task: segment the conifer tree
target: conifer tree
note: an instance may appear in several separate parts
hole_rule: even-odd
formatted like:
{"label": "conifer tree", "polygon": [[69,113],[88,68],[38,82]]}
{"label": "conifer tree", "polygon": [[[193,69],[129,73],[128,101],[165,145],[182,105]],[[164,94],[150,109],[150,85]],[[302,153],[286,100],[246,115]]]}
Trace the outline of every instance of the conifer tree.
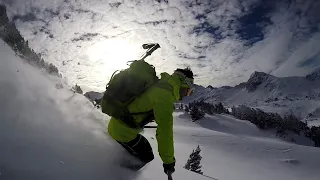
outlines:
{"label": "conifer tree", "polygon": [[204,117],[205,115],[205,114],[201,109],[200,111],[199,107],[195,106],[193,106],[190,111],[191,119],[194,121],[196,121]]}
{"label": "conifer tree", "polygon": [[189,157],[189,158],[187,162],[184,167],[186,169],[200,174],[204,174],[203,173],[201,169],[202,165],[201,167],[200,162],[202,158],[200,154],[201,150],[198,144],[198,148],[197,146],[196,150],[193,150]]}

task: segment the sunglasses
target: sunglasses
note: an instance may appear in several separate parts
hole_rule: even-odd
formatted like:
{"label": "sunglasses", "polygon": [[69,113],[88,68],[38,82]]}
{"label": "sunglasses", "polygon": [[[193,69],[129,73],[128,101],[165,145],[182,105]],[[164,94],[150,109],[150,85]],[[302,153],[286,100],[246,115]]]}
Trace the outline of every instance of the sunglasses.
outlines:
{"label": "sunglasses", "polygon": [[195,88],[193,84],[192,84],[188,78],[185,78],[185,81],[188,86],[189,86],[188,90],[186,94],[187,96],[191,96],[195,90]]}
{"label": "sunglasses", "polygon": [[186,96],[191,96],[192,95],[194,90],[192,88],[186,87],[181,87],[182,89],[183,95]]}

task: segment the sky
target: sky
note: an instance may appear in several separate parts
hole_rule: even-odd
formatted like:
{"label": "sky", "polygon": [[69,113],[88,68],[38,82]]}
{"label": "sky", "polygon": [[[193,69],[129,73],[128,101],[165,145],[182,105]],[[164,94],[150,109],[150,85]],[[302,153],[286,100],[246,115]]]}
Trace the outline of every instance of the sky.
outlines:
{"label": "sky", "polygon": [[211,85],[215,87],[238,84],[247,80],[254,71],[262,71],[279,77],[290,76],[304,76],[320,66],[320,47],[318,43],[320,39],[320,1],[314,0],[271,0],[267,1],[257,0],[146,0],[89,0],[1,0],[7,7],[9,18],[14,21],[23,36],[28,40],[31,47],[48,61],[57,66],[65,79],[73,85],[78,84],[85,90],[103,91],[106,84],[114,71],[125,68],[127,61],[139,58],[144,52],[140,45],[144,43],[159,43],[161,48],[146,60],[154,65],[158,74],[164,71],[171,73],[177,68],[190,66],[196,75],[194,83],[205,86]]}

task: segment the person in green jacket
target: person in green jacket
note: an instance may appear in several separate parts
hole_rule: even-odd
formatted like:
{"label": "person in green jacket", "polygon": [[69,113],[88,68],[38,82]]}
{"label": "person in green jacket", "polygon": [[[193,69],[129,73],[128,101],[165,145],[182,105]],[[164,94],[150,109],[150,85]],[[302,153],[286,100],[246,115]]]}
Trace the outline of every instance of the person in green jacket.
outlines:
{"label": "person in green jacket", "polygon": [[[172,75],[165,73],[161,73],[161,79],[133,101],[128,107],[129,113],[144,112],[149,112],[142,114],[138,113],[134,115],[134,119],[137,123],[145,125],[154,120],[157,124],[156,137],[158,145],[158,151],[163,163],[164,172],[167,174],[175,172],[174,142],[173,133],[173,120],[174,102],[181,99],[186,96],[190,96],[194,90],[193,82],[194,80],[193,73],[189,67],[184,69],[176,69]],[[112,138],[120,144],[132,155],[142,161],[142,164],[135,167],[136,171],[154,159],[153,151],[147,139],[139,133],[144,129],[134,129],[129,127],[119,120],[112,117],[109,122],[108,127],[108,132]]]}

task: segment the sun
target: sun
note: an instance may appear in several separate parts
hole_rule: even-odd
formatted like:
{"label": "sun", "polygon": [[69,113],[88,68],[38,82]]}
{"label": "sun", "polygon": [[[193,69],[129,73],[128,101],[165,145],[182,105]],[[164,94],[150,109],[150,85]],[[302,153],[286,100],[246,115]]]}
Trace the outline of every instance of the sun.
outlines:
{"label": "sun", "polygon": [[129,61],[137,58],[139,52],[137,44],[134,44],[127,41],[123,39],[107,39],[109,40],[100,41],[91,46],[88,50],[88,54],[90,59],[93,61],[103,61],[107,68],[108,67],[110,68],[108,69],[115,68],[124,68],[126,65],[127,61]]}
{"label": "sun", "polygon": [[106,78],[110,78],[110,77],[114,71],[123,69],[128,67],[127,62],[132,60],[137,59],[142,55],[141,47],[138,43],[131,42],[125,39],[118,39],[108,39],[99,41],[90,46],[87,50],[87,54],[89,58],[91,64],[96,64],[94,71],[99,73],[99,76]]}

